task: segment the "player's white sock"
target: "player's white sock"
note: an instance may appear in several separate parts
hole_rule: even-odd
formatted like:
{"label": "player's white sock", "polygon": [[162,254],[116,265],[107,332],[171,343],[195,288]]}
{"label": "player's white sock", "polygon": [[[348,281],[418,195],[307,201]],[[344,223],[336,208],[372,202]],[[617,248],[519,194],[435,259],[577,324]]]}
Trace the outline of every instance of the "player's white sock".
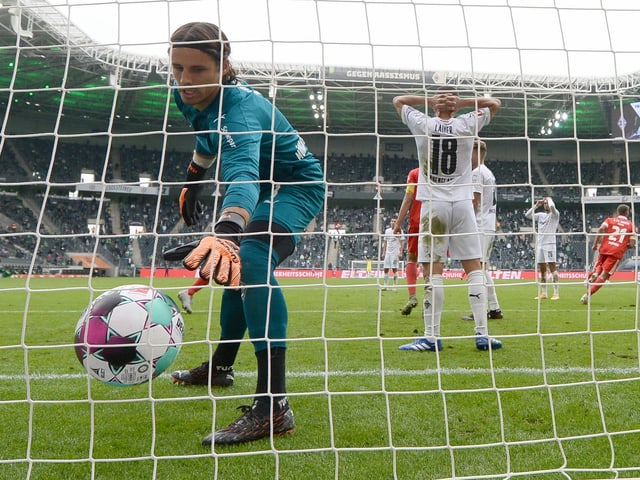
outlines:
{"label": "player's white sock", "polygon": [[551,275],[552,279],[552,283],[554,292],[555,295],[559,295],[559,276],[557,271],[553,271]]}
{"label": "player's white sock", "polygon": [[488,305],[490,310],[500,310],[500,306],[498,300],[494,282],[490,272],[485,270],[485,283],[487,291],[487,299]]}
{"label": "player's white sock", "polygon": [[487,306],[486,289],[484,284],[485,280],[485,273],[481,270],[475,270],[467,274],[468,284],[468,296],[470,305],[472,310],[475,323],[476,333],[482,335],[488,335],[487,318]]}
{"label": "player's white sock", "polygon": [[423,314],[425,329],[425,336],[430,339],[440,336],[440,324],[444,298],[443,280],[441,275],[433,275],[430,279],[426,279],[425,288]]}

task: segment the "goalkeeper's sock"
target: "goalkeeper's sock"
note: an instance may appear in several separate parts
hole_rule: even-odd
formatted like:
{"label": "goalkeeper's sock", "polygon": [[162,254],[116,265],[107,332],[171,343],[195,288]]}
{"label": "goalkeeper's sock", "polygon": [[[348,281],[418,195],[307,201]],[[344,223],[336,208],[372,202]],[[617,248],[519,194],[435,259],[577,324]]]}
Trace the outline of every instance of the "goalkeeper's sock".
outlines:
{"label": "goalkeeper's sock", "polygon": [[275,347],[270,349],[264,349],[256,352],[257,366],[258,373],[256,391],[255,402],[261,407],[270,407],[270,397],[269,393],[273,394],[274,406],[279,404],[279,401],[285,397],[286,389],[286,349],[281,347]]}
{"label": "goalkeeper's sock", "polygon": [[221,337],[222,343],[219,343],[211,359],[212,368],[214,368],[220,372],[224,372],[234,365],[240,345],[239,341],[226,342],[223,340],[230,340],[222,338]]}

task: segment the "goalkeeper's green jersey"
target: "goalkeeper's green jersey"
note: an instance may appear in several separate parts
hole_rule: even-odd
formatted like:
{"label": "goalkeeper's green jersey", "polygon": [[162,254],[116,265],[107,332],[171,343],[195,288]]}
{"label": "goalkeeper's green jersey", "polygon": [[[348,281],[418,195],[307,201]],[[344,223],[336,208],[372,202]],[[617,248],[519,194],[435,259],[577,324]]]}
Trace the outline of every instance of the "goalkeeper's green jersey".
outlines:
{"label": "goalkeeper's green jersey", "polygon": [[224,85],[217,97],[201,112],[181,101],[178,89],[174,90],[174,98],[178,107],[197,133],[195,152],[205,156],[214,156],[220,161],[218,181],[227,186],[221,209],[235,205],[253,213],[260,194],[260,189],[272,189],[274,184],[281,184],[305,182],[323,182],[323,174],[319,160],[310,152],[303,140],[281,112],[257,91],[241,81],[231,85]]}

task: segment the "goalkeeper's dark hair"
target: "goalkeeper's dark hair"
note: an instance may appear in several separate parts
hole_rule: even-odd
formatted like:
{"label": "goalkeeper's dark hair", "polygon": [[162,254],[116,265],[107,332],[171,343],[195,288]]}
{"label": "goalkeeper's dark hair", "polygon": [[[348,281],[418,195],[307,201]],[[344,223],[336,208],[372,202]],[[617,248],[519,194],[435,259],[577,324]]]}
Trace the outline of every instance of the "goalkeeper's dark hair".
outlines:
{"label": "goalkeeper's dark hair", "polygon": [[174,31],[170,39],[172,48],[192,48],[200,50],[211,56],[221,67],[225,61],[228,62],[228,67],[225,71],[222,81],[223,84],[230,84],[236,81],[236,73],[231,64],[229,57],[231,53],[231,48],[229,40],[224,33],[217,25],[206,22],[192,22],[183,25]]}

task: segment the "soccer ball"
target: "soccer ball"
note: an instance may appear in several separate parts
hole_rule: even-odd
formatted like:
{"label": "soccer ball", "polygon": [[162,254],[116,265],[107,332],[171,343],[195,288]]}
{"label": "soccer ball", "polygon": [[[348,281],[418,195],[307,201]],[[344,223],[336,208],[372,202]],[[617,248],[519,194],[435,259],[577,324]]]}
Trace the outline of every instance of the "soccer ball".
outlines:
{"label": "soccer ball", "polygon": [[76,325],[74,342],[76,355],[90,376],[110,385],[123,386],[142,384],[159,375],[169,367],[178,355],[181,345],[184,332],[184,324],[178,306],[169,296],[154,288],[142,285],[128,285],[109,290],[100,295],[86,308]]}

